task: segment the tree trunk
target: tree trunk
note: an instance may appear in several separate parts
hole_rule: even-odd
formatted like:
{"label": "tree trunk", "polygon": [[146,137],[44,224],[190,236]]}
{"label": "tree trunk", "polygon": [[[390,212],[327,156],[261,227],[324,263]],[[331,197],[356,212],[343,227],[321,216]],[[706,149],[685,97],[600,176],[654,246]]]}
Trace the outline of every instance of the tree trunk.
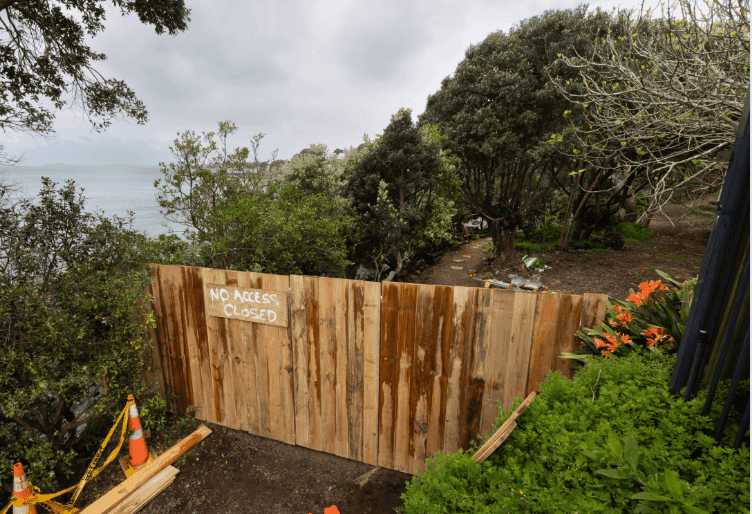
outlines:
{"label": "tree trunk", "polygon": [[558,246],[559,251],[566,251],[568,248],[569,222],[574,200],[575,194],[579,188],[581,174],[578,174],[575,187],[572,189],[565,218],[563,224]]}
{"label": "tree trunk", "polygon": [[622,206],[624,213],[622,217],[623,221],[630,223],[635,223],[638,217],[637,204],[637,197],[633,194],[631,186],[628,191],[629,191],[629,195]]}
{"label": "tree trunk", "polygon": [[386,278],[382,281],[385,282],[392,281],[397,274],[402,270],[403,262],[403,258],[401,252],[396,252],[396,260],[397,262],[395,270],[390,271]]}

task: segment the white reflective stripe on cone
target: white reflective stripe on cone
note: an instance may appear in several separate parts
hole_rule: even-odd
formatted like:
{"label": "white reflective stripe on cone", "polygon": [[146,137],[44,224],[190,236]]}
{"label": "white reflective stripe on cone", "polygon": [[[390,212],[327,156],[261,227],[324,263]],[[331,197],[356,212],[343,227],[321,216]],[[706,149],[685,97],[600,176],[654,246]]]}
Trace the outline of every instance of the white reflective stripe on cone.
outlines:
{"label": "white reflective stripe on cone", "polygon": [[143,431],[140,427],[139,429],[132,434],[131,434],[129,438],[132,440],[135,440],[140,438],[143,437]]}
{"label": "white reflective stripe on cone", "polygon": [[129,412],[129,416],[132,418],[138,417],[139,415],[135,404],[132,404],[130,407]]}

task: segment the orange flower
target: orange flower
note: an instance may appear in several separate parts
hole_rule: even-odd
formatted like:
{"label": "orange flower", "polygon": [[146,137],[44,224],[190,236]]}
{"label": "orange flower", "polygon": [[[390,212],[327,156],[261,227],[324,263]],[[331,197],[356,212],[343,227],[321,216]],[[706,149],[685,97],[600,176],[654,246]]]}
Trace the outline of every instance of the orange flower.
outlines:
{"label": "orange flower", "polygon": [[594,344],[596,347],[597,348],[603,348],[607,346],[601,339],[597,338],[594,339]]}
{"label": "orange flower", "polygon": [[674,337],[668,335],[663,328],[651,327],[652,328],[645,329],[642,334],[647,338],[647,344],[650,346],[657,346],[661,342],[668,342],[671,346],[673,348],[675,341]]}
{"label": "orange flower", "polygon": [[612,355],[611,354],[608,350],[602,350],[601,353],[602,356],[606,358],[608,358]]}
{"label": "orange flower", "polygon": [[617,315],[617,319],[619,320],[620,324],[627,328],[632,319],[630,312],[626,310],[620,314]]}
{"label": "orange flower", "polygon": [[617,339],[616,337],[612,336],[609,334],[605,334],[604,336],[608,342],[612,344],[607,344],[606,346],[612,353],[616,350],[620,343]]}
{"label": "orange flower", "polygon": [[638,307],[642,306],[643,304],[643,300],[646,298],[643,298],[641,294],[630,294],[627,299],[628,301],[632,302]]}
{"label": "orange flower", "polygon": [[614,306],[614,310],[616,315],[618,316],[624,309],[625,308],[619,305],[615,305],[617,306]]}
{"label": "orange flower", "polygon": [[620,338],[622,343],[624,344],[628,344],[632,342],[630,339],[628,334],[620,334]]}

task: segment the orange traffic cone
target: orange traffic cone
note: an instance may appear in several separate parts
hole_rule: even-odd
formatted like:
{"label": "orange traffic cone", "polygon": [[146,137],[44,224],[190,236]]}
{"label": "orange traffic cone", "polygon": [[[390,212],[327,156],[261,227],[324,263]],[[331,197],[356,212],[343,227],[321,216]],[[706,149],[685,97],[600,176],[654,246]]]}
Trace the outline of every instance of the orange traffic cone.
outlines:
{"label": "orange traffic cone", "polygon": [[[22,464],[20,462],[15,464],[14,469],[14,478],[13,495],[20,499],[27,499],[33,495],[32,489],[25,475]],[[29,504],[21,507],[13,506],[13,514],[38,514],[34,504]]]}
{"label": "orange traffic cone", "polygon": [[[129,428],[133,433],[130,435],[128,443],[129,453],[128,457],[121,458],[119,462],[127,478],[131,476],[138,470],[154,460],[154,455],[147,446],[136,406],[134,402],[130,407],[129,412]],[[133,395],[128,396],[129,401],[133,399]]]}
{"label": "orange traffic cone", "polygon": [[324,514],[340,514],[339,510],[338,509],[335,505],[331,505],[333,506],[324,509]]}

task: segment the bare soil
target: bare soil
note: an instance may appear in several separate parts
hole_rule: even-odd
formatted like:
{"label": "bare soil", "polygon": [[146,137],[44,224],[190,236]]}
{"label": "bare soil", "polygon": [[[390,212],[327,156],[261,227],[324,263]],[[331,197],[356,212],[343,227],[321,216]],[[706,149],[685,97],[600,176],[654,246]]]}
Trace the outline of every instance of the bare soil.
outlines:
{"label": "bare soil", "polygon": [[[322,514],[325,507],[336,505],[341,514],[372,514],[393,513],[403,502],[400,496],[410,475],[291,445],[184,416],[174,416],[167,427],[146,440],[150,448],[159,455],[203,424],[213,430],[211,434],[173,465],[180,470],[173,483],[139,512],[143,514],[263,513],[296,514]],[[89,505],[100,495],[121,483],[126,477],[114,460],[99,476],[85,486],[83,497],[77,503],[78,507]],[[119,456],[127,455],[127,444],[123,444]]]}
{"label": "bare soil", "polygon": [[491,278],[509,282],[509,273],[529,278],[537,278],[553,292],[568,294],[601,293],[620,300],[626,299],[631,289],[638,290],[638,284],[643,281],[661,279],[655,270],[660,270],[681,281],[698,275],[708,242],[708,234],[712,227],[712,216],[702,215],[684,215],[690,206],[676,204],[663,207],[667,217],[652,220],[650,227],[655,233],[651,241],[640,243],[626,243],[622,251],[602,249],[560,251],[552,250],[529,254],[536,257],[543,257],[552,269],[536,274],[524,270],[521,259],[525,254],[518,250],[504,265],[500,265],[498,259],[492,262],[485,261],[484,246],[491,244],[491,237],[484,237],[466,243],[442,256],[435,265],[427,268],[421,273],[409,275],[404,278],[405,282],[426,284],[477,287],[484,287],[484,283],[470,277],[470,272],[475,271],[478,278]]}
{"label": "bare soil", "polygon": [[[387,514],[403,504],[401,497],[410,475],[263,438],[206,422],[214,432],[174,465],[180,472],[173,483],[140,512],[144,514],[244,513],[321,514],[326,506],[336,505],[342,514]],[[650,224],[655,233],[652,241],[640,244],[627,243],[623,251],[571,251],[564,253],[549,250],[545,257],[552,269],[542,272],[540,278],[552,291],[571,294],[604,293],[619,299],[625,299],[629,291],[642,281],[657,278],[656,268],[682,280],[698,274],[707,244],[707,233],[712,225],[712,216],[687,216],[679,219],[688,207],[673,204],[664,209],[674,222],[663,219],[655,220]],[[485,263],[483,247],[491,238],[482,238],[464,244],[442,256],[435,265],[420,273],[404,276],[404,282],[457,286],[484,287],[484,283],[472,279],[469,272],[474,269],[478,276],[508,280],[508,273],[533,276],[521,269],[521,253],[510,260],[514,265],[500,266],[498,262]],[[174,416],[165,429],[153,435],[148,444],[160,454],[203,423],[190,417]],[[100,476],[86,486],[78,506],[88,505],[99,495],[122,482],[125,477],[114,461]],[[123,446],[121,456],[127,454],[127,445]]]}

